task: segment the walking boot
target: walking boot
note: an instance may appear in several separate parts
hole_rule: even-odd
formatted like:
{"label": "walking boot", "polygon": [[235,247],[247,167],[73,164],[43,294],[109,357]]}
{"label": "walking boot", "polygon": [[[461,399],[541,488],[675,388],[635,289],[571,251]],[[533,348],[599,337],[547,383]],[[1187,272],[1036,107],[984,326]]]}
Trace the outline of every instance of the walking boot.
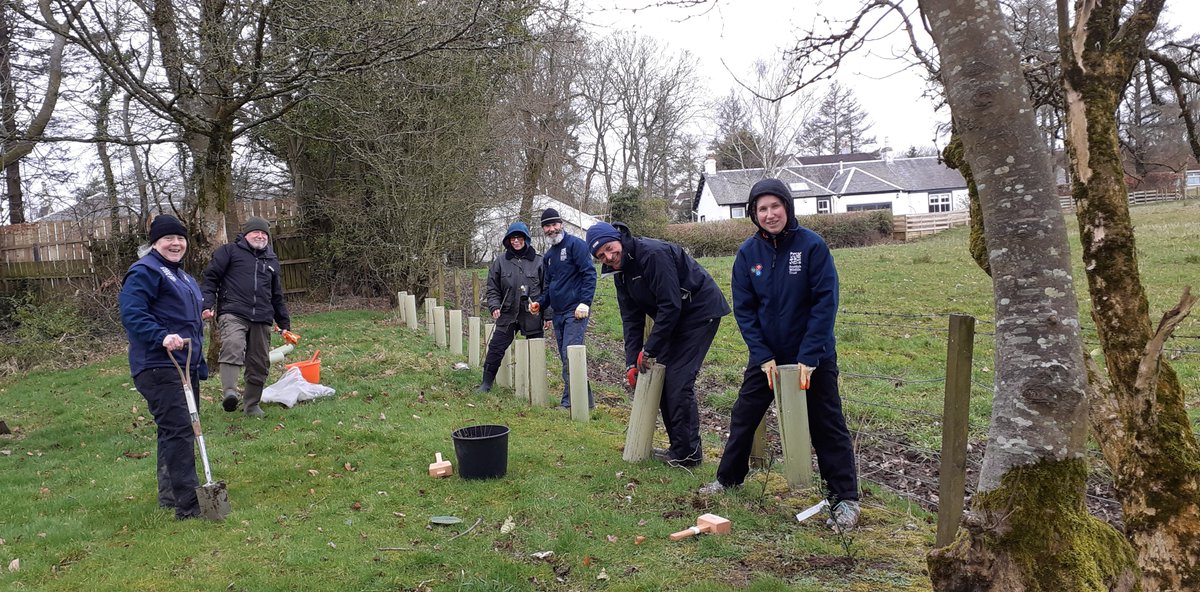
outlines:
{"label": "walking boot", "polygon": [[261,417],[265,416],[265,412],[261,409],[259,404],[262,396],[263,385],[247,384],[245,394],[244,415],[254,417]]}
{"label": "walking boot", "polygon": [[494,370],[490,370],[484,369],[482,382],[476,390],[481,393],[490,391],[493,385],[497,372]]}
{"label": "walking boot", "polygon": [[241,367],[237,365],[225,363],[219,364],[219,373],[224,395],[222,402],[223,409],[227,412],[232,412],[236,410],[238,403],[238,392],[236,388],[239,376],[241,371]]}

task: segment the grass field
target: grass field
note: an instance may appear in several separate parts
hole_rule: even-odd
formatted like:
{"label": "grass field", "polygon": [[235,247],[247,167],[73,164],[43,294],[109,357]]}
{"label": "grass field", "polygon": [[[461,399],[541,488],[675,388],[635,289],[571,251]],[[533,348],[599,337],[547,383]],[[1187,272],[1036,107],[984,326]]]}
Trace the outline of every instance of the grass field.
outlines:
{"label": "grass field", "polygon": [[[155,505],[153,424],[131,382],[123,355],[74,370],[35,373],[0,383],[0,417],[17,430],[0,441],[0,590],[727,590],[927,590],[923,556],[933,542],[933,517],[917,505],[868,484],[862,526],[852,537],[836,536],[815,519],[799,525],[791,515],[820,498],[817,491],[787,492],[777,471],[768,471],[736,494],[705,500],[693,492],[713,476],[722,435],[705,433],[709,461],[693,473],[648,462],[631,465],[620,460],[627,409],[622,386],[597,383],[603,401],[588,424],[571,422],[560,409],[528,409],[502,390],[483,397],[474,393],[478,370],[454,371],[450,355],[435,351],[426,334],[402,329],[387,311],[336,311],[300,316],[295,325],[305,338],[295,358],[322,349],[322,381],[338,389],[337,396],[287,409],[271,405],[265,421],[220,412],[215,381],[204,384],[204,420],[215,477],[227,481],[234,512],[225,523],[179,522]],[[990,281],[966,257],[963,230],[910,244],[835,251],[843,287],[838,332],[846,411],[859,431],[919,450],[938,449],[947,314],[964,313],[978,317],[971,430],[977,439],[987,433],[992,357]],[[1140,260],[1155,316],[1174,305],[1183,286],[1200,278],[1200,203],[1188,202],[1136,209]],[[511,426],[508,476],[495,481],[432,480],[426,474],[435,451],[453,458],[452,429],[486,422]],[[732,404],[746,352],[731,318],[723,326],[700,378],[705,407],[721,414]],[[593,361],[620,366],[619,325],[610,281],[602,281],[595,306]],[[1191,394],[1200,389],[1200,323],[1193,317],[1170,343],[1175,365]],[[665,538],[707,511],[733,519],[734,534],[672,543]],[[729,258],[703,261],[722,285],[729,286]],[[429,525],[434,515],[454,515],[464,522],[451,526]],[[882,469],[869,462],[859,468],[865,477]],[[552,390],[558,385],[556,363],[551,361]],[[546,560],[530,556],[553,550]]]}

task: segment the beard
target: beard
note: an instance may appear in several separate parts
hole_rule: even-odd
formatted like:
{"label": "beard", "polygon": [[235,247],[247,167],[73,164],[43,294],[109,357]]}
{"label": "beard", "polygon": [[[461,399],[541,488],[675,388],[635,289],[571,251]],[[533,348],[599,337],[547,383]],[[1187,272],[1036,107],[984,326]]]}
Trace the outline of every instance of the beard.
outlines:
{"label": "beard", "polygon": [[553,235],[553,236],[548,237],[552,245],[556,245],[560,243],[565,238],[565,234],[561,231],[560,231]]}

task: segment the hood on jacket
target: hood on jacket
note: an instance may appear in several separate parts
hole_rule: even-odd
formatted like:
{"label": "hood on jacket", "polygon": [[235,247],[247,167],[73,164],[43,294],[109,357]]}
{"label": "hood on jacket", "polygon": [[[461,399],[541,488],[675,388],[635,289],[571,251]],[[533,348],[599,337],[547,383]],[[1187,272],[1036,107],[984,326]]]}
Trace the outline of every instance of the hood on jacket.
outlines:
{"label": "hood on jacket", "polygon": [[759,222],[756,215],[756,203],[759,198],[765,195],[772,195],[781,199],[788,216],[788,221],[780,235],[785,234],[799,225],[795,215],[794,204],[790,190],[785,183],[778,179],[772,178],[766,178],[755,183],[751,188],[746,206],[747,214],[760,231],[769,238],[774,238]]}
{"label": "hood on jacket", "polygon": [[[510,224],[502,241],[502,246],[505,250],[506,256],[510,258],[516,256],[526,257],[532,260],[535,253],[533,250],[532,244],[527,225],[519,220]],[[520,251],[515,251],[510,244],[510,239],[515,235],[519,235],[525,239],[525,247]]]}

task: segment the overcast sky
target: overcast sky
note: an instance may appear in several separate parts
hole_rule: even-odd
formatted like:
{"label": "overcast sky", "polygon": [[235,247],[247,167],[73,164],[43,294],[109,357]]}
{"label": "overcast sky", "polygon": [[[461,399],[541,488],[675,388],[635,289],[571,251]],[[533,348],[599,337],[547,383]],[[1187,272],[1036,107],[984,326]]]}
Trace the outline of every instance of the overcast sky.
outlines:
{"label": "overcast sky", "polygon": [[[861,3],[842,0],[788,1],[778,0],[710,0],[701,6],[685,8],[675,6],[640,8],[652,4],[655,0],[587,0],[590,11],[586,19],[605,30],[628,29],[663,40],[676,50],[687,50],[699,59],[713,99],[724,95],[736,84],[734,76],[746,78],[752,63],[759,59],[781,59],[781,51],[792,46],[801,33],[819,17],[842,18]],[[921,96],[926,87],[920,71],[891,57],[907,49],[906,39],[894,34],[891,39],[871,44],[869,52],[855,56],[844,65],[837,78],[843,85],[852,88],[872,123],[872,132],[881,144],[886,138],[891,147],[901,151],[910,146],[933,147],[938,126],[949,121],[948,111],[934,112],[932,101]],[[1178,25],[1187,33],[1200,32],[1200,3],[1195,0],[1168,0],[1164,21]],[[938,136],[936,148],[943,147],[946,139]]]}

